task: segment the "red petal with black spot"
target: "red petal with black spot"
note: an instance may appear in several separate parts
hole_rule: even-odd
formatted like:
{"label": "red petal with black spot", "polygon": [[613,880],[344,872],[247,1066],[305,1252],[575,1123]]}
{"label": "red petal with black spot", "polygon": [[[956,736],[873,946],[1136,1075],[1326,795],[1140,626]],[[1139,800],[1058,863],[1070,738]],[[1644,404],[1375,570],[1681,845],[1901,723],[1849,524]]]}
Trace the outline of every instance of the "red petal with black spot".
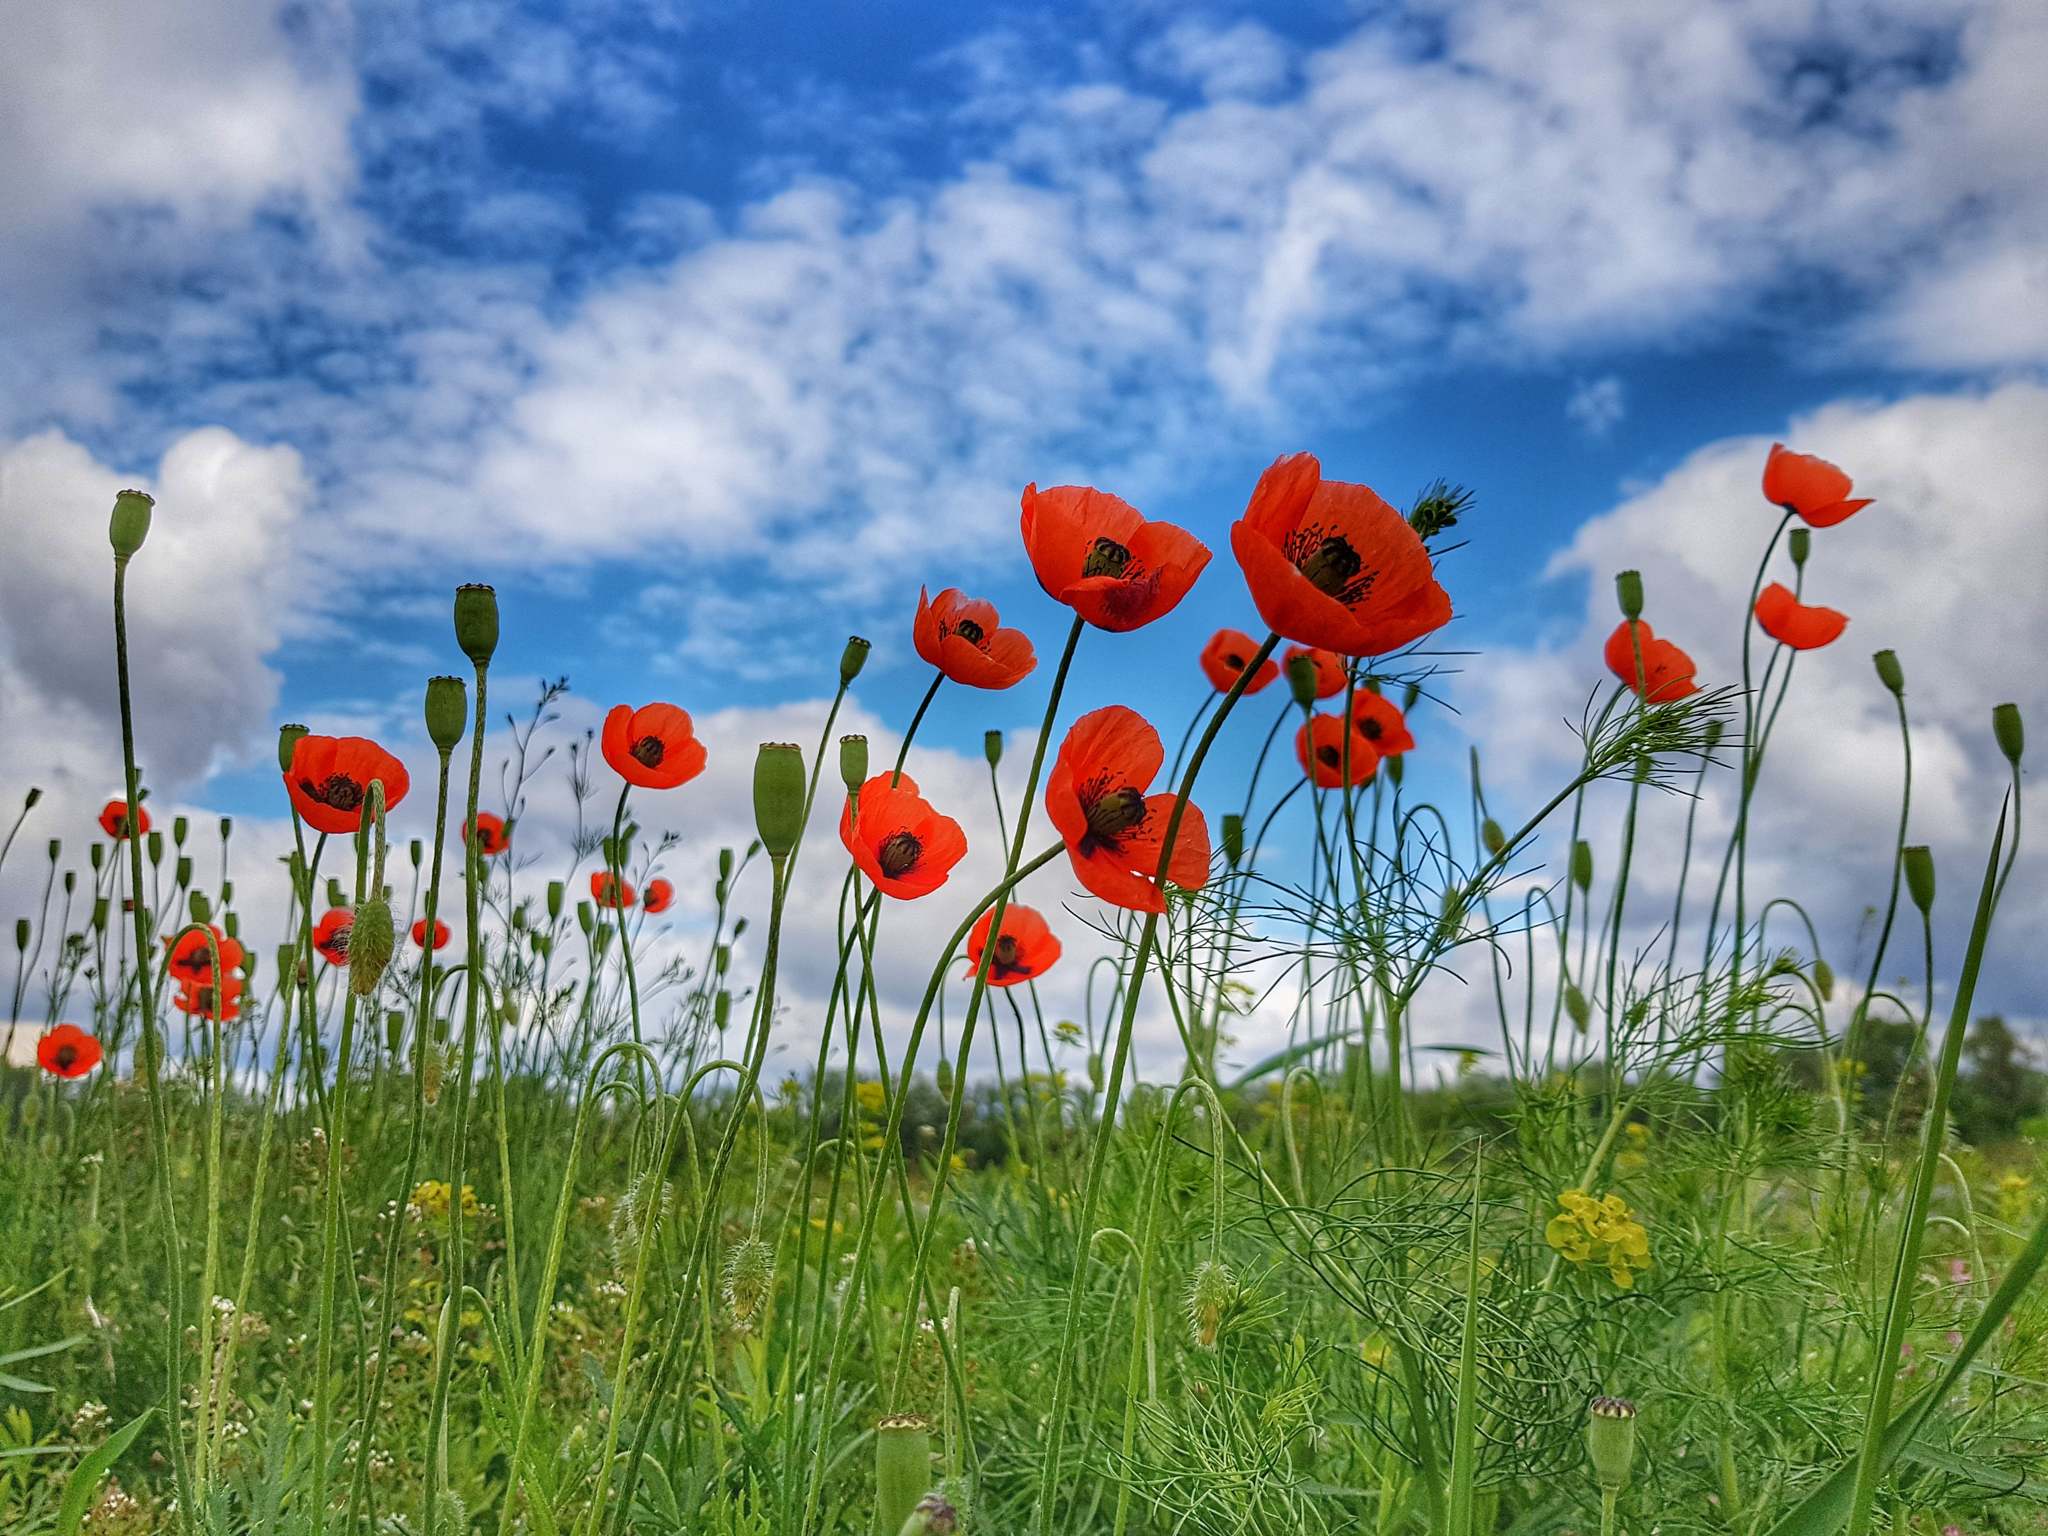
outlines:
{"label": "red petal with black spot", "polygon": [[371,782],[382,781],[387,812],[397,807],[409,788],[409,777],[402,763],[374,742],[362,737],[334,737],[308,734],[297,741],[285,782],[293,807],[304,822],[322,834],[343,835],[358,831]]}

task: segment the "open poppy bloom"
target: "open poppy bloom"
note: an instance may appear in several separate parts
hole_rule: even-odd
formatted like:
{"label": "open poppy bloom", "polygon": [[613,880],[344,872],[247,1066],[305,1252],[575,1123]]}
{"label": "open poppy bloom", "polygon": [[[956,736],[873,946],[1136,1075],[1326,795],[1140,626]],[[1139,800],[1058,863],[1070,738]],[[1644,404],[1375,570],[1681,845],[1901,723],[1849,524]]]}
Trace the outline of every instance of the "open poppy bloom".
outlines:
{"label": "open poppy bloom", "polygon": [[[128,805],[126,799],[111,799],[105,804],[98,818],[102,830],[109,838],[117,840],[124,839],[129,835],[128,818]],[[151,830],[151,821],[146,807],[137,804],[137,835],[145,835]]]}
{"label": "open poppy bloom", "polygon": [[285,782],[293,806],[301,818],[318,832],[337,835],[357,832],[372,780],[381,781],[387,811],[396,807],[409,789],[409,777],[401,761],[370,740],[360,737],[334,737],[308,734],[297,741]]}
{"label": "open poppy bloom", "polygon": [[947,588],[931,599],[922,586],[912,632],[917,654],[951,680],[967,686],[993,690],[1010,688],[1031,673],[1037,660],[1030,640],[1019,630],[1001,628],[996,607],[985,601],[969,598],[957,588]]}
{"label": "open poppy bloom", "polygon": [[1453,617],[1449,596],[1436,579],[1428,550],[1404,516],[1365,485],[1323,480],[1317,459],[1306,453],[1280,458],[1261,476],[1243,518],[1232,527],[1232,545],[1261,618],[1273,629],[1293,640],[1352,656],[1394,652],[1441,627]]}
{"label": "open poppy bloom", "polygon": [[[1218,693],[1228,693],[1260,646],[1240,629],[1219,629],[1200,654],[1200,666]],[[1268,658],[1242,689],[1245,695],[1253,694],[1268,686],[1279,674],[1279,664]]]}
{"label": "open poppy bloom", "polygon": [[859,792],[857,812],[854,796],[849,795],[840,820],[840,838],[860,869],[880,891],[900,899],[915,899],[939,888],[968,847],[959,823],[937,812],[919,793],[913,778],[886,772],[867,779]]}
{"label": "open poppy bloom", "polygon": [[1296,753],[1304,771],[1317,788],[1332,789],[1366,782],[1375,774],[1380,756],[1361,731],[1347,729],[1343,715],[1320,713],[1312,715],[1296,732]]}
{"label": "open poppy bloom", "polygon": [[1406,724],[1402,710],[1382,695],[1369,689],[1361,688],[1352,695],[1350,713],[1352,726],[1373,748],[1379,758],[1398,756],[1413,749],[1415,742]]}
{"label": "open poppy bloom", "polygon": [[[1037,910],[1014,902],[1005,907],[1003,919],[988,966],[988,985],[1003,987],[1015,985],[1043,974],[1059,959],[1063,948]],[[971,978],[981,966],[995,909],[984,912],[970,932],[966,947],[967,975]]]}
{"label": "open poppy bloom", "polygon": [[1118,632],[1133,630],[1169,613],[1192,587],[1211,557],[1208,548],[1186,531],[1165,522],[1149,521],[1118,497],[1089,487],[1057,486],[1041,492],[1034,483],[1021,494],[1021,529],[1026,551],[1044,591],[1098,628]]}
{"label": "open poppy bloom", "polygon": [[1615,676],[1649,703],[1669,703],[1698,692],[1694,679],[1695,665],[1690,657],[1674,643],[1654,637],[1647,621],[1633,620],[1639,634],[1641,667],[1637,663],[1636,642],[1631,640],[1630,621],[1624,620],[1608,638],[1604,653],[1606,663]]}
{"label": "open poppy bloom", "polygon": [[169,952],[168,968],[171,975],[180,985],[200,985],[212,980],[212,948],[207,940],[209,932],[217,946],[222,968],[231,973],[241,969],[245,958],[244,948],[238,941],[223,934],[219,926],[209,925],[205,933],[192,928],[173,939],[168,937],[163,941]]}
{"label": "open poppy bloom", "polygon": [[349,946],[355,916],[352,910],[344,908],[333,908],[324,914],[311,931],[314,948],[332,966],[346,966],[349,960]]}
{"label": "open poppy bloom", "polygon": [[[1146,793],[1165,760],[1158,732],[1133,710],[1112,705],[1081,716],[1067,732],[1048,780],[1045,799],[1047,812],[1066,845],[1077,879],[1091,894],[1129,910],[1164,913],[1164,893],[1155,880],[1176,795]],[[1184,812],[1166,873],[1171,883],[1192,891],[1206,883],[1211,855],[1207,826],[1199,808],[1190,803]]]}
{"label": "open poppy bloom", "polygon": [[219,1022],[232,1021],[238,1017],[245,984],[241,976],[229,973],[221,987],[217,988],[210,983],[202,984],[184,983],[172,999],[173,1006],[182,1012],[212,1018]]}
{"label": "open poppy bloom", "polygon": [[39,1039],[37,1049],[38,1062],[43,1069],[57,1077],[74,1079],[89,1073],[103,1059],[102,1047],[95,1037],[73,1024],[65,1023],[58,1025]]}
{"label": "open poppy bloom", "polygon": [[1787,450],[1781,443],[1774,443],[1768,455],[1763,477],[1763,493],[1768,501],[1797,515],[1811,527],[1824,528],[1838,524],[1870,503],[1870,498],[1851,499],[1852,480],[1846,473],[1824,459]]}
{"label": "open poppy bloom", "polygon": [[[504,852],[509,845],[509,837],[504,819],[493,813],[478,811],[474,820],[474,844],[479,855],[488,858]],[[465,826],[465,842],[470,841],[470,829]]]}
{"label": "open poppy bloom", "polygon": [[590,880],[590,887],[593,899],[599,907],[608,909],[631,908],[636,902],[636,892],[634,886],[629,882],[615,878],[609,871],[593,871]]}
{"label": "open poppy bloom", "polygon": [[641,900],[642,910],[649,914],[656,914],[666,910],[673,904],[674,888],[669,880],[657,877],[647,882]]}
{"label": "open poppy bloom", "polygon": [[1831,608],[1800,603],[1790,589],[1775,581],[1760,594],[1755,607],[1755,614],[1760,627],[1775,640],[1796,650],[1814,649],[1830,644],[1842,635],[1848,622],[1847,615]]}
{"label": "open poppy bloom", "polygon": [[602,753],[609,765],[632,785],[652,790],[678,787],[701,772],[708,758],[704,745],[694,737],[690,715],[678,707],[668,703],[653,703],[636,709],[623,704],[614,707],[606,716],[601,736]]}
{"label": "open poppy bloom", "polygon": [[[434,922],[432,949],[438,951],[446,946],[451,936],[449,925],[437,918]],[[411,939],[415,946],[423,949],[427,948],[427,920],[423,917],[414,922],[411,929]]]}
{"label": "open poppy bloom", "polygon": [[1290,666],[1297,657],[1307,657],[1314,668],[1316,677],[1315,698],[1326,699],[1344,691],[1348,682],[1346,665],[1342,658],[1327,649],[1297,645],[1290,645],[1283,654],[1281,663],[1283,670]]}

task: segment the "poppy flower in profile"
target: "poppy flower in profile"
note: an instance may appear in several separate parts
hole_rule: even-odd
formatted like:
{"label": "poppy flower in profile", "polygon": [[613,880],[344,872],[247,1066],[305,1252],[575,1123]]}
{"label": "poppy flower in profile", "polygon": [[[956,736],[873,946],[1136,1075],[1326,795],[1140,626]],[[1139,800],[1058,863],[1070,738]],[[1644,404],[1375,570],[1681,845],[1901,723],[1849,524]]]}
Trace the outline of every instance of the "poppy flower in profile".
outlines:
{"label": "poppy flower in profile", "polygon": [[[104,806],[98,819],[103,832],[111,839],[120,840],[128,837],[128,805],[126,799],[110,799]],[[151,829],[151,821],[146,807],[137,804],[137,831],[139,835],[147,835]]]}
{"label": "poppy flower in profile", "polygon": [[1818,648],[1829,644],[1840,637],[1846,628],[1849,617],[1829,607],[1801,604],[1790,589],[1775,581],[1760,594],[1755,606],[1755,614],[1760,627],[1774,639],[1791,648],[1801,650]]}
{"label": "poppy flower in profile", "polygon": [[409,777],[401,762],[374,742],[362,737],[334,737],[308,734],[297,741],[285,781],[293,807],[306,824],[323,834],[338,835],[357,832],[372,780],[382,782],[387,811],[396,807],[409,789]]}
{"label": "poppy flower in profile", "polygon": [[1606,663],[1615,676],[1649,703],[1669,703],[1698,692],[1694,679],[1695,665],[1690,657],[1674,643],[1655,637],[1647,621],[1633,620],[1640,634],[1641,670],[1637,667],[1636,644],[1630,637],[1630,621],[1624,620],[1608,638],[1604,653]]}
{"label": "poppy flower in profile", "polygon": [[1120,498],[1092,488],[1063,485],[1040,491],[1034,483],[1024,489],[1021,500],[1021,532],[1027,554],[1044,591],[1098,628],[1115,632],[1134,630],[1170,612],[1190,590],[1210,559],[1210,551],[1195,537],[1172,524],[1148,520]]}
{"label": "poppy flower in profile", "polygon": [[857,812],[854,796],[849,795],[841,814],[840,838],[860,869],[882,892],[907,901],[927,894],[941,886],[968,847],[959,823],[937,812],[921,795],[910,776],[885,773],[869,778],[859,791]]}
{"label": "poppy flower in profile", "polygon": [[990,690],[1007,689],[1024,679],[1035,668],[1036,660],[1031,641],[1020,630],[1001,628],[996,607],[985,601],[969,598],[957,588],[947,588],[931,599],[922,586],[912,632],[917,654],[955,683]]}
{"label": "poppy flower in profile", "polygon": [[63,1022],[40,1038],[37,1047],[38,1062],[44,1070],[57,1077],[73,1079],[83,1076],[99,1064],[103,1056],[102,1048],[96,1037],[72,1024]]}
{"label": "poppy flower in profile", "polygon": [[[439,951],[447,945],[451,936],[451,931],[447,923],[438,919],[434,920],[432,950]],[[411,928],[411,938],[414,946],[423,949],[427,948],[427,920],[423,917],[414,922]]]}
{"label": "poppy flower in profile", "polygon": [[1344,691],[1348,683],[1347,670],[1344,660],[1332,651],[1318,647],[1290,645],[1282,655],[1281,665],[1284,671],[1299,657],[1307,657],[1314,668],[1316,678],[1315,699],[1326,699]]}
{"label": "poppy flower in profile", "polygon": [[332,908],[321,917],[312,930],[312,939],[315,950],[332,966],[346,966],[349,961],[349,945],[354,923],[354,911],[344,908]]}
{"label": "poppy flower in profile", "polygon": [[[493,857],[505,851],[509,846],[509,834],[504,819],[496,814],[478,811],[474,820],[474,836],[476,850],[481,857]],[[470,828],[465,826],[465,842],[469,841]]]}
{"label": "poppy flower in profile", "polygon": [[1361,732],[1347,729],[1344,716],[1318,712],[1303,723],[1296,733],[1296,756],[1316,788],[1333,789],[1366,782],[1375,774],[1380,756]]}
{"label": "poppy flower in profile", "polygon": [[[988,965],[988,985],[1006,987],[1030,980],[1044,973],[1059,959],[1063,949],[1038,910],[1013,902],[1007,905]],[[970,932],[966,947],[967,975],[971,978],[981,966],[994,913],[993,907],[984,912]]]}
{"label": "poppy flower in profile", "polygon": [[1380,758],[1395,757],[1414,749],[1415,742],[1406,724],[1403,711],[1382,695],[1367,688],[1360,688],[1351,696],[1350,715],[1353,727],[1372,747]]}
{"label": "poppy flower in profile", "polygon": [[690,716],[678,706],[657,702],[636,709],[623,704],[614,707],[605,718],[600,744],[607,763],[632,785],[649,789],[669,789],[683,784],[701,772],[707,761],[706,749],[694,735]]}
{"label": "poppy flower in profile", "polygon": [[218,1022],[234,1021],[239,1015],[245,983],[239,975],[230,973],[218,989],[212,984],[182,984],[172,999],[173,1006],[184,1013],[212,1018]]}
{"label": "poppy flower in profile", "polygon": [[[1081,716],[1067,732],[1048,780],[1045,798],[1047,813],[1064,841],[1078,881],[1097,897],[1129,910],[1164,913],[1166,900],[1155,879],[1176,795],[1146,793],[1165,760],[1158,732],[1137,713],[1123,706],[1109,706]],[[1210,844],[1206,823],[1199,808],[1189,803],[1179,826],[1166,877],[1185,890],[1199,889],[1209,877]]]}
{"label": "poppy flower in profile", "polygon": [[[1259,644],[1241,630],[1225,628],[1218,630],[1201,652],[1199,664],[1218,693],[1228,693],[1259,648]],[[1271,683],[1279,674],[1279,665],[1269,658],[1258,669],[1244,687],[1244,695],[1256,693]]]}
{"label": "poppy flower in profile", "polygon": [[631,883],[615,877],[608,871],[594,871],[590,878],[590,887],[593,899],[599,907],[609,909],[631,908],[636,902],[636,891]]}
{"label": "poppy flower in profile", "polygon": [[1453,617],[1449,596],[1437,581],[1428,549],[1404,516],[1366,486],[1322,479],[1318,460],[1306,453],[1280,458],[1261,476],[1242,519],[1232,526],[1232,545],[1262,620],[1289,639],[1351,656],[1394,652],[1439,628]]}
{"label": "poppy flower in profile", "polygon": [[1871,503],[1871,498],[1851,499],[1852,479],[1836,466],[1824,459],[1787,450],[1782,443],[1774,443],[1768,455],[1762,482],[1766,500],[1798,516],[1811,527],[1824,528],[1838,524]]}
{"label": "poppy flower in profile", "polygon": [[207,930],[188,929],[176,938],[166,937],[164,943],[169,953],[168,966],[171,976],[181,985],[198,985],[212,980],[212,948],[208,941],[209,933],[217,946],[222,967],[230,973],[240,970],[245,960],[245,949],[236,939],[226,936],[218,926],[209,924]]}
{"label": "poppy flower in profile", "polygon": [[668,909],[673,904],[674,888],[669,880],[657,877],[648,881],[642,894],[641,901],[642,910],[649,914],[657,914]]}

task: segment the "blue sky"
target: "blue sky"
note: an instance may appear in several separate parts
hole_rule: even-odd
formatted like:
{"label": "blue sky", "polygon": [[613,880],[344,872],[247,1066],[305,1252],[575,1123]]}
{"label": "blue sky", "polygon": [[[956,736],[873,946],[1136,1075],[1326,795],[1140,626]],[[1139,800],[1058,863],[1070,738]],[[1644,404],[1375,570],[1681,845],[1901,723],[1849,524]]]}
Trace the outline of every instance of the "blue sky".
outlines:
{"label": "blue sky", "polygon": [[[1445,644],[1498,658],[1454,688],[1432,770],[1456,776],[1470,741],[1534,780],[1594,676],[1611,569],[1640,563],[1702,657],[1722,660],[1767,516],[1752,487],[1771,438],[1835,456],[1905,518],[1888,570],[1873,531],[1841,576],[1867,608],[1814,685],[1840,728],[1880,729],[1861,657],[1888,640],[1970,680],[1930,704],[1957,788],[1937,841],[1983,819],[1962,788],[1992,770],[1979,707],[2040,686],[1997,663],[2040,650],[2041,605],[2019,576],[2041,549],[2042,368],[2048,361],[2048,197],[2039,178],[2048,23],[2030,0],[1759,0],[1721,5],[1524,0],[1413,3],[771,6],[727,0],[570,0],[557,4],[222,0],[204,10],[100,0],[41,12],[0,69],[0,151],[23,175],[0,251],[0,516],[28,533],[0,625],[10,707],[83,800],[109,776],[88,767],[102,663],[46,644],[52,620],[97,579],[71,529],[126,479],[164,490],[161,538],[202,529],[215,558],[166,613],[158,664],[189,705],[150,725],[161,791],[258,816],[274,810],[268,732],[288,716],[411,736],[420,678],[449,666],[444,596],[456,580],[491,579],[504,596],[508,677],[568,676],[584,701],[671,697],[707,718],[815,701],[850,630],[877,641],[863,705],[899,725],[925,684],[907,637],[918,583],[967,586],[1054,651],[1062,626],[1019,555],[1015,498],[1024,482],[1090,481],[1199,533],[1219,558],[1182,612],[1137,636],[1092,638],[1078,706],[1145,694],[1171,733],[1203,694],[1192,656],[1217,623],[1252,624],[1226,536],[1261,466],[1299,447],[1400,502],[1440,475],[1479,493],[1447,577],[1460,615]],[[975,760],[983,727],[1029,728],[1042,697],[1029,685],[1003,698],[946,700],[928,739]],[[2004,599],[2017,613],[2000,643],[1942,654],[1964,618]],[[0,758],[9,779],[51,773],[18,744]],[[1956,544],[1960,527],[1991,528],[1996,559]],[[1934,463],[1991,470],[1968,488]]]}

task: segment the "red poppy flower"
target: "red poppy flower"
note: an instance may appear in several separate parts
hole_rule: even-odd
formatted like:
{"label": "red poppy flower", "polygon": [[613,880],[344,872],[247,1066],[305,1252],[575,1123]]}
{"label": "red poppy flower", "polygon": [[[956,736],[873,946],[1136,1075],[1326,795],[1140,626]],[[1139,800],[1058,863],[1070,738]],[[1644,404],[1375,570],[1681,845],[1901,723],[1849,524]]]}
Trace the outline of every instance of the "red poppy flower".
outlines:
{"label": "red poppy flower", "polygon": [[1851,477],[1830,462],[1814,456],[1791,452],[1779,443],[1774,443],[1768,455],[1763,477],[1763,492],[1767,500],[1802,518],[1809,526],[1821,528],[1837,525],[1870,503],[1871,498],[1850,499]]}
{"label": "red poppy flower", "polygon": [[1759,626],[1774,639],[1794,649],[1803,650],[1822,647],[1839,638],[1847,626],[1848,617],[1836,609],[1799,603],[1791,590],[1779,583],[1771,583],[1760,595],[1754,608]]}
{"label": "red poppy flower", "polygon": [[641,909],[648,914],[657,914],[669,908],[673,904],[674,892],[672,883],[666,879],[657,877],[647,882],[641,898]]}
{"label": "red poppy flower", "polygon": [[[451,931],[447,923],[438,919],[434,921],[432,950],[438,951],[444,948],[450,940]],[[426,949],[427,929],[426,919],[422,917],[414,922],[411,929],[411,938],[414,946]]]}
{"label": "red poppy flower", "polygon": [[1414,749],[1415,742],[1406,724],[1403,711],[1382,695],[1369,689],[1360,688],[1353,694],[1350,709],[1351,722],[1358,733],[1369,743],[1380,758],[1394,757]]}
{"label": "red poppy flower", "polygon": [[1348,765],[1350,784],[1357,785],[1370,779],[1376,771],[1379,754],[1361,732],[1354,730],[1347,733],[1344,716],[1317,712],[1296,731],[1296,752],[1303,769],[1317,788],[1331,789],[1344,787]]}
{"label": "red poppy flower", "polygon": [[1624,620],[1607,640],[1604,655],[1611,672],[1648,702],[1669,703],[1699,691],[1694,680],[1695,664],[1688,655],[1671,641],[1655,638],[1647,621],[1634,621],[1639,628],[1642,670],[1638,673],[1635,645],[1630,636],[1630,621]]}
{"label": "red poppy flower", "polygon": [[[1063,948],[1037,910],[1012,902],[1006,907],[988,970],[989,986],[1012,986],[1044,974],[1060,957]],[[994,913],[993,906],[981,916],[969,934],[966,952],[969,978],[980,968]]]}
{"label": "red poppy flower", "polygon": [[347,908],[334,908],[326,912],[312,930],[312,938],[315,949],[333,966],[346,966],[349,959],[349,943],[352,933],[354,913]]}
{"label": "red poppy flower", "polygon": [[[186,931],[175,939],[167,937],[164,942],[169,953],[169,973],[181,985],[200,985],[212,980],[212,948],[208,942],[208,934],[195,929]],[[245,958],[244,948],[238,941],[225,935],[218,926],[208,924],[208,929],[218,947],[222,968],[231,973],[241,969]]]}
{"label": "red poppy flower", "polygon": [[629,881],[617,880],[607,871],[593,871],[590,880],[590,887],[593,898],[599,907],[608,909],[629,908],[635,904],[637,894],[634,887]]}
{"label": "red poppy flower", "polygon": [[[105,804],[99,816],[99,823],[104,833],[111,839],[119,840],[128,836],[128,806],[125,799],[112,799]],[[146,807],[137,804],[137,832],[142,835],[147,835],[151,829],[151,821]]]}
{"label": "red poppy flower", "polygon": [[38,1062],[44,1070],[61,1078],[74,1079],[89,1073],[103,1059],[102,1047],[95,1037],[73,1024],[63,1022],[39,1039],[37,1048]]}
{"label": "red poppy flower", "polygon": [[[1083,715],[1068,731],[1048,780],[1045,801],[1048,814],[1064,840],[1078,881],[1095,896],[1130,910],[1164,913],[1164,896],[1154,879],[1176,796],[1170,793],[1146,794],[1165,759],[1158,733],[1138,713],[1123,706],[1109,706]],[[1207,880],[1210,854],[1208,831],[1200,809],[1190,803],[1183,815],[1167,872],[1169,880],[1185,889],[1199,889]]]}
{"label": "red poppy flower", "polygon": [[690,715],[673,704],[655,703],[636,708],[621,704],[607,714],[600,739],[603,755],[612,768],[633,785],[651,790],[679,787],[702,771],[708,758],[704,745],[694,737]]}
{"label": "red poppy flower", "polygon": [[1232,527],[1232,544],[1261,617],[1272,628],[1291,639],[1354,656],[1394,652],[1442,626],[1453,616],[1449,596],[1437,581],[1427,548],[1402,515],[1366,486],[1321,479],[1319,461],[1306,453],[1278,459],[1261,477],[1243,518]]}
{"label": "red poppy flower", "polygon": [[183,983],[172,999],[173,1006],[185,1013],[204,1016],[221,1022],[232,1021],[239,1016],[242,995],[245,984],[241,976],[229,973],[219,990],[210,984]]}
{"label": "red poppy flower", "polygon": [[[1259,650],[1259,643],[1240,630],[1225,628],[1217,631],[1201,652],[1200,661],[1203,671],[1219,693],[1226,693],[1234,686],[1250,659]],[[1262,664],[1242,691],[1252,695],[1267,686],[1279,675],[1279,665],[1269,658]]]}
{"label": "red poppy flower", "polygon": [[1110,631],[1130,631],[1168,614],[1191,588],[1210,559],[1210,550],[1192,535],[1174,525],[1146,519],[1122,499],[1089,487],[1060,486],[1041,491],[1032,483],[1022,492],[1021,532],[1028,556],[1045,592],[1095,626]]}
{"label": "red poppy flower", "polygon": [[409,789],[409,777],[402,763],[375,743],[363,737],[333,737],[308,734],[297,741],[285,781],[292,804],[302,819],[318,832],[335,835],[358,831],[371,781],[382,781],[387,811],[396,807]]}
{"label": "red poppy flower", "polygon": [[[479,811],[475,817],[475,845],[479,855],[486,858],[493,857],[505,851],[509,846],[509,837],[504,819],[496,814]],[[467,843],[469,829],[465,826],[465,840]]]}
{"label": "red poppy flower", "polygon": [[967,686],[993,690],[1010,688],[1032,672],[1036,658],[1031,642],[1020,630],[1000,628],[998,612],[991,603],[966,597],[958,588],[947,588],[931,600],[922,586],[912,633],[917,654],[951,680]]}
{"label": "red poppy flower", "polygon": [[1306,656],[1315,669],[1316,679],[1315,698],[1326,699],[1344,691],[1348,682],[1347,669],[1343,659],[1331,651],[1317,647],[1290,645],[1283,654],[1281,664],[1284,671],[1298,657]]}
{"label": "red poppy flower", "polygon": [[842,811],[839,836],[860,869],[883,892],[901,899],[914,899],[939,888],[968,848],[959,823],[937,812],[919,793],[911,777],[885,773],[870,778],[859,791],[857,816],[851,794]]}

